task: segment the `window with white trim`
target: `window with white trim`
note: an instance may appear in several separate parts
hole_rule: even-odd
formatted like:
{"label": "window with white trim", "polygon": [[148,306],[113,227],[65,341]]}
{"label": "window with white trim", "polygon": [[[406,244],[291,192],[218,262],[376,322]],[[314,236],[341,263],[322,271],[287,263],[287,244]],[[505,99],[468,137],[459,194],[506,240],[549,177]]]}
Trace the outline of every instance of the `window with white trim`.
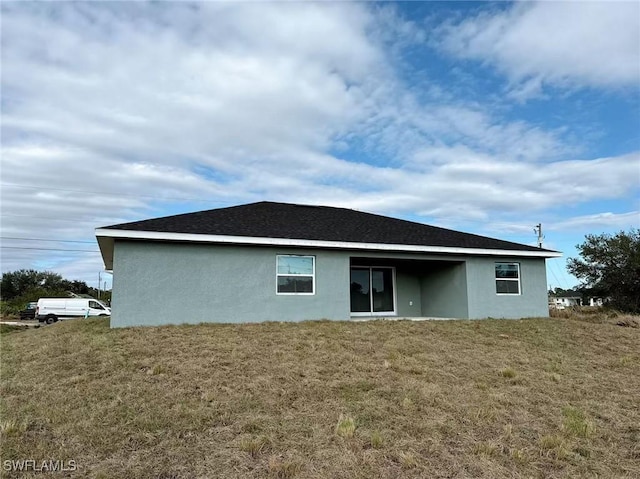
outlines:
{"label": "window with white trim", "polygon": [[499,295],[517,295],[521,294],[520,283],[520,263],[495,263],[495,271],[496,293]]}
{"label": "window with white trim", "polygon": [[315,294],[315,256],[285,255],[277,255],[276,275],[277,285],[277,294],[292,294],[311,295]]}

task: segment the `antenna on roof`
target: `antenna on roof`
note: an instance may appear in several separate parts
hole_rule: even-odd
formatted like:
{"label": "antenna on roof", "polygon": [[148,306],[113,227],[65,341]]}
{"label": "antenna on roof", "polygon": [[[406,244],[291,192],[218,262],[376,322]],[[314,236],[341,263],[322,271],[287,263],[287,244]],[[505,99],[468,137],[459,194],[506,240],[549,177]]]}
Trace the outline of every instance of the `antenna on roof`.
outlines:
{"label": "antenna on roof", "polygon": [[544,238],[545,238],[542,232],[542,224],[540,223],[535,226],[534,231],[537,235],[537,240],[539,249],[540,248],[542,248]]}

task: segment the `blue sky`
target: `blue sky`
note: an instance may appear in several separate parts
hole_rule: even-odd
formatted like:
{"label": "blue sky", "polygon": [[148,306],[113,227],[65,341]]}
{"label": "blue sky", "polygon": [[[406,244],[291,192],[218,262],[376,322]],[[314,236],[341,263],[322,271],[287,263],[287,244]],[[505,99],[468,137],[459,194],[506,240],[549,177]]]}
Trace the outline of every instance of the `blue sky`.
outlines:
{"label": "blue sky", "polygon": [[548,284],[568,288],[577,283],[565,270],[566,260],[588,233],[612,233],[640,225],[640,4],[636,2],[417,2],[131,3],[5,2],[2,7],[2,270],[48,268],[95,285],[102,264],[93,235],[94,228],[120,222],[264,200],[319,204],[353,208],[535,245],[534,225],[543,223],[546,247],[562,251],[566,257],[548,261]]}

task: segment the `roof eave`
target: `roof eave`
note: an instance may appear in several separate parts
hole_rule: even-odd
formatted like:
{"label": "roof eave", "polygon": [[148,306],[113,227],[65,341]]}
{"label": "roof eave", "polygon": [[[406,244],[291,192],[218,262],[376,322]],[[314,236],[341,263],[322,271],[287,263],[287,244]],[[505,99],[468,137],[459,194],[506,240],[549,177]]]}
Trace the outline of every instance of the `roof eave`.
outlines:
{"label": "roof eave", "polygon": [[98,234],[99,229],[96,229],[96,236],[98,244],[106,270],[109,271],[113,270],[114,238],[109,236],[103,235]]}
{"label": "roof eave", "polygon": [[248,245],[301,247],[316,248],[383,251],[470,255],[508,256],[521,257],[554,258],[563,256],[560,252],[545,250],[537,251],[454,247],[438,246],[352,242],[317,240],[260,237],[215,235],[128,230],[123,230],[104,228],[97,228],[96,233],[105,265],[110,270],[113,266],[113,243],[115,239],[127,239],[161,241]]}

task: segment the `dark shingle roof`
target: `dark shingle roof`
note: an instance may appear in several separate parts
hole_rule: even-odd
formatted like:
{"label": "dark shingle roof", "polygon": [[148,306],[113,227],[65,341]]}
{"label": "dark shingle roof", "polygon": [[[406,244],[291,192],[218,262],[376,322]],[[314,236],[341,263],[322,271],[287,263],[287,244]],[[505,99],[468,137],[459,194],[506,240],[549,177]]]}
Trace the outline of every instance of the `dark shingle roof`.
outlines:
{"label": "dark shingle roof", "polygon": [[106,229],[158,232],[234,236],[349,242],[490,249],[513,251],[549,251],[530,246],[383,216],[349,209],[321,206],[314,206],[269,202],[260,202],[250,204],[177,215],[110,226]]}

